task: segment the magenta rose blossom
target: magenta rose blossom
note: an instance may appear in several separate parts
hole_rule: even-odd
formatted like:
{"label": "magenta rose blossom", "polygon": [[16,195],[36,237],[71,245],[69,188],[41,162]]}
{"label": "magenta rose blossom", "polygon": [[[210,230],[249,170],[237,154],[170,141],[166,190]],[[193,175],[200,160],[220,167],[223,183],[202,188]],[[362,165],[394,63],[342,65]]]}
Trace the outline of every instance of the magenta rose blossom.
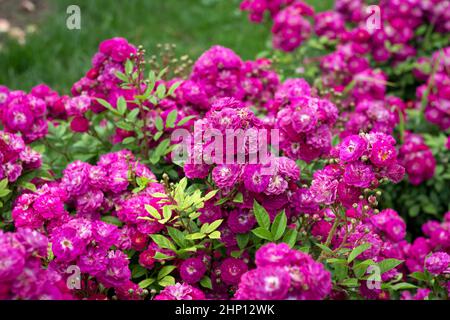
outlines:
{"label": "magenta rose blossom", "polygon": [[202,260],[199,258],[190,258],[186,260],[180,265],[180,275],[183,280],[187,283],[192,284],[196,283],[201,280],[201,279],[204,275],[206,271],[206,267]]}
{"label": "magenta rose blossom", "polygon": [[241,277],[248,269],[247,264],[242,261],[242,260],[234,258],[226,258],[220,266],[220,275],[223,282],[229,285],[237,285],[239,282]]}
{"label": "magenta rose blossom", "polygon": [[339,152],[339,157],[342,161],[349,162],[358,160],[365,152],[367,149],[367,141],[361,137],[357,135],[352,135],[345,138],[340,145]]}
{"label": "magenta rose blossom", "polygon": [[366,188],[370,187],[375,178],[375,176],[371,167],[361,162],[356,162],[348,164],[345,168],[344,180],[347,184],[358,187],[362,188]]}

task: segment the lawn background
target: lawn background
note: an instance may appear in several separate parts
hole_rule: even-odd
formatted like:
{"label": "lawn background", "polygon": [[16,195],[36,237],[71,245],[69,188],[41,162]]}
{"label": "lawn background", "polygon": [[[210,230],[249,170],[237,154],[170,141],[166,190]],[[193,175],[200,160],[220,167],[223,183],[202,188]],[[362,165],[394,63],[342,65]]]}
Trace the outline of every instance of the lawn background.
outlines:
{"label": "lawn background", "polygon": [[[84,75],[90,66],[90,60],[102,40],[116,36],[123,36],[136,45],[142,44],[151,55],[158,43],[175,43],[179,54],[187,54],[194,59],[214,44],[219,44],[231,48],[245,59],[251,59],[270,45],[270,23],[263,25],[253,24],[248,22],[246,13],[240,12],[239,7],[240,0],[129,0],[125,1],[109,0],[48,0],[48,8],[39,21],[37,32],[28,36],[26,44],[22,46],[9,40],[0,54],[0,83],[14,89],[28,90],[39,83],[45,83],[62,93],[68,93],[72,84]],[[66,25],[66,8],[72,4],[77,4],[81,10],[81,30],[67,30]],[[333,0],[308,0],[319,12],[332,7]]]}

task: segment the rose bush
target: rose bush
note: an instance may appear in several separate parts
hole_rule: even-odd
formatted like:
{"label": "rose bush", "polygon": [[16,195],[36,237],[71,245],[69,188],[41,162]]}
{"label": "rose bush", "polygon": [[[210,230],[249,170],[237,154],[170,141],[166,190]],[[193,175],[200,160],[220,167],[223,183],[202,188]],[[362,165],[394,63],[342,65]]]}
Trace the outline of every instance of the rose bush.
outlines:
{"label": "rose bush", "polygon": [[[0,86],[0,202],[1,206],[0,257],[0,299],[128,299],[157,300],[232,299],[449,299],[450,241],[448,108],[450,81],[447,11],[448,0],[431,7],[398,1],[382,1],[381,28],[367,30],[364,1],[336,1],[335,11],[316,13],[301,1],[244,0],[240,8],[250,12],[251,21],[261,22],[267,10],[273,19],[273,46],[290,53],[273,52],[274,60],[266,57],[245,61],[230,49],[214,45],[196,60],[191,69],[170,64],[148,67],[144,49],[120,37],[102,41],[92,60],[92,68],[72,86],[71,95],[61,95],[42,83],[28,93]],[[304,73],[303,77],[288,75],[293,68]],[[314,48],[321,55],[304,56]]]}

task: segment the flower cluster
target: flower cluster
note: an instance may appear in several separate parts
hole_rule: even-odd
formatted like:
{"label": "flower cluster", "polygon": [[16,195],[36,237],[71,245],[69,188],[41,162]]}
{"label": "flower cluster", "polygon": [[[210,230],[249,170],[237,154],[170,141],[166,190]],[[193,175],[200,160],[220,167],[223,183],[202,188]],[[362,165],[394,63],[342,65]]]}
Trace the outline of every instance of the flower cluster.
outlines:
{"label": "flower cluster", "polygon": [[287,299],[310,300],[318,300],[323,299],[331,292],[331,277],[329,272],[324,269],[323,265],[313,260],[308,254],[295,250],[291,249],[285,244],[279,244],[269,243],[260,248],[256,253],[255,259],[256,269],[251,270],[242,276],[235,298],[239,300],[276,300]]}
{"label": "flower cluster", "polygon": [[450,241],[450,213],[448,212],[444,215],[444,220],[441,224],[437,221],[431,220],[425,223],[422,227],[422,231],[426,237],[417,237],[406,249],[406,259],[405,263],[410,272],[423,272],[425,269],[434,274],[442,274],[447,270],[449,265]]}
{"label": "flower cluster", "polygon": [[249,12],[249,18],[251,22],[259,23],[263,20],[265,12],[268,10],[273,18],[285,5],[291,4],[294,0],[243,0],[240,6],[241,10]]}
{"label": "flower cluster", "polygon": [[436,161],[429,147],[425,144],[424,140],[419,134],[407,133],[404,143],[399,150],[400,163],[405,167],[410,183],[414,185],[418,185],[424,181],[431,179],[435,174]]}
{"label": "flower cluster", "polygon": [[216,45],[211,48],[201,55],[195,63],[191,74],[189,80],[184,82],[177,94],[186,97],[187,101],[191,104],[198,110],[207,110],[210,104],[219,98],[226,97],[232,97],[241,101],[262,104],[271,98],[279,82],[278,75],[272,70],[270,61],[266,59],[258,59],[254,61],[244,61],[234,52],[230,49]]}
{"label": "flower cluster", "polygon": [[425,118],[430,122],[436,125],[443,130],[446,130],[450,128],[450,67],[449,59],[450,55],[450,46],[439,51],[435,52],[430,60],[426,63],[436,69],[436,73],[434,74],[424,75],[428,78],[425,84],[418,87],[416,91],[417,101],[419,109],[426,94]]}
{"label": "flower cluster", "polygon": [[[161,300],[242,299],[294,299],[305,300],[358,298],[377,299],[397,298],[406,299],[448,298],[450,253],[449,212],[442,223],[430,220],[421,227],[425,236],[414,239],[401,212],[379,205],[387,182],[399,183],[407,172],[412,185],[434,177],[435,158],[421,136],[402,129],[408,124],[406,99],[390,95],[387,72],[372,68],[371,63],[391,59],[397,63],[412,54],[414,38],[410,31],[428,18],[441,24],[446,15],[436,9],[393,1],[381,1],[383,29],[371,32],[363,28],[363,1],[336,2],[336,11],[315,14],[315,32],[337,44],[336,51],[319,59],[323,77],[312,86],[302,78],[289,78],[282,83],[267,58],[245,61],[230,49],[215,45],[196,60],[191,74],[178,78],[169,74],[141,79],[145,68],[144,51],[118,37],[102,42],[92,62],[92,68],[72,89],[72,96],[61,96],[44,84],[34,87],[29,94],[0,87],[0,176],[2,183],[18,181],[25,171],[41,167],[41,155],[26,145],[40,138],[46,147],[43,159],[56,168],[43,177],[25,177],[1,194],[11,194],[1,227],[15,232],[0,232],[0,299],[150,299]],[[290,52],[310,34],[312,27],[306,17],[314,15],[311,8],[298,0],[245,0],[241,8],[250,12],[252,21],[260,21],[267,10],[274,18],[274,44]],[[436,54],[414,70],[419,80],[425,82],[417,96],[429,97],[425,110],[427,118],[438,108],[439,125],[445,127],[448,86],[447,48],[444,61]],[[86,155],[64,149],[63,161],[54,160],[53,140],[70,141],[67,137],[81,137],[73,148],[100,141],[102,150]],[[384,287],[371,287],[364,267],[379,266]],[[53,123],[49,135],[31,128],[40,123]],[[394,135],[398,133],[403,143],[397,151]],[[416,284],[417,290],[406,289],[402,281]],[[84,135],[64,132],[68,126]],[[175,159],[184,146],[185,159]],[[359,24],[349,31],[349,23]],[[426,70],[429,63],[436,72]],[[181,131],[184,136],[172,138]]]}
{"label": "flower cluster", "polygon": [[313,8],[301,1],[294,1],[291,5],[280,11],[274,18],[272,29],[273,39],[273,47],[288,52],[290,52],[294,50],[310,37],[312,30],[311,23],[304,17],[308,16],[312,16],[314,12]]}
{"label": "flower cluster", "polygon": [[178,284],[168,286],[157,295],[154,299],[157,300],[204,300],[205,296],[203,292],[196,288],[184,283],[176,283]]}
{"label": "flower cluster", "polygon": [[27,229],[19,229],[15,232],[6,233],[0,230],[0,300],[38,299],[49,300],[64,300],[71,299],[72,297],[62,276],[56,271],[42,268],[42,260],[47,258],[48,239],[43,235],[38,232]]}
{"label": "flower cluster", "polygon": [[331,146],[332,128],[338,116],[338,111],[335,105],[328,100],[310,96],[310,88],[305,82],[295,79],[290,79],[280,86],[275,95],[275,101],[282,101],[283,106],[277,114],[275,128],[280,129],[280,147],[289,158],[296,159],[301,159],[308,162],[321,156],[329,153]]}
{"label": "flower cluster", "polygon": [[34,141],[42,138],[47,134],[48,126],[46,118],[47,106],[44,100],[41,99],[32,94],[28,94],[22,91],[10,91],[5,86],[0,86],[0,119],[5,131],[13,133],[20,133],[26,143],[30,143]]}
{"label": "flower cluster", "polygon": [[342,114],[342,117],[349,120],[345,123],[344,131],[341,132],[341,137],[344,137],[348,135],[357,134],[360,132],[381,132],[387,134],[392,134],[399,121],[399,112],[403,117],[403,111],[405,108],[404,102],[399,98],[393,96],[389,96],[382,100],[362,100],[356,104],[354,111]]}
{"label": "flower cluster", "polygon": [[[94,98],[101,98],[107,100],[115,107],[117,100],[120,96],[133,97],[133,90],[120,88],[121,81],[117,76],[117,72],[125,72],[125,62],[136,54],[137,50],[133,45],[129,44],[127,40],[123,38],[114,38],[103,41],[99,46],[98,51],[92,59],[92,68],[86,74],[86,75],[74,84],[71,91],[74,96],[88,96],[92,101],[87,107],[95,112],[101,112],[105,108],[97,102]],[[84,104],[84,102],[80,101],[79,102]]]}
{"label": "flower cluster", "polygon": [[117,227],[102,221],[93,221],[82,218],[75,218],[62,225],[54,229],[50,234],[50,240],[52,243],[52,251],[55,257],[50,265],[56,269],[64,268],[70,265],[77,265],[81,272],[96,278],[101,284],[108,288],[113,287],[120,287],[126,285],[132,275],[128,266],[129,262],[126,254],[120,250],[110,248],[114,246],[119,249],[120,230]]}
{"label": "flower cluster", "polygon": [[251,22],[259,23],[263,21],[265,11],[269,11],[273,20],[272,32],[273,36],[273,46],[278,49],[289,52],[294,50],[310,37],[313,28],[307,18],[314,15],[314,9],[302,1],[296,0],[279,0],[275,1],[261,0],[244,0],[241,4],[240,9],[246,11],[250,12],[249,18]]}
{"label": "flower cluster", "polygon": [[39,168],[41,165],[41,154],[33,150],[30,146],[26,145],[21,136],[8,132],[0,131],[0,180],[5,179],[5,178],[10,182],[16,181],[25,171]]}
{"label": "flower cluster", "polygon": [[[337,201],[348,208],[359,202],[358,199],[364,189],[372,189],[378,187],[382,179],[387,179],[397,183],[402,180],[405,170],[398,162],[394,137],[380,133],[369,133],[371,134],[352,135],[347,137],[330,153],[337,158],[337,164],[330,164],[323,169],[315,171],[309,192],[317,204],[331,205]],[[304,197],[305,190],[300,189],[298,198],[300,207],[304,206],[303,202],[309,202],[309,197]]]}
{"label": "flower cluster", "polygon": [[[268,205],[267,209],[273,213],[288,203],[288,192],[292,186],[290,182],[298,179],[300,174],[299,170],[294,161],[286,157],[278,157],[266,154],[269,150],[258,150],[265,145],[253,144],[252,138],[258,138],[259,129],[264,129],[265,125],[254,114],[251,110],[235,99],[225,98],[216,101],[203,119],[196,122],[192,141],[203,137],[202,143],[194,143],[190,151],[190,157],[184,165],[184,172],[188,178],[205,178],[210,174],[215,185],[220,189],[223,196],[231,194],[236,191],[242,192],[250,204],[255,198]],[[211,146],[214,140],[210,138],[216,134],[223,135],[225,140],[219,146],[224,148],[225,152],[221,149],[212,153]],[[236,135],[241,142],[241,146],[236,146],[233,139],[231,145],[226,139],[231,135]],[[251,156],[259,157],[263,158],[257,163],[250,161]],[[245,134],[250,138],[245,141]]]}

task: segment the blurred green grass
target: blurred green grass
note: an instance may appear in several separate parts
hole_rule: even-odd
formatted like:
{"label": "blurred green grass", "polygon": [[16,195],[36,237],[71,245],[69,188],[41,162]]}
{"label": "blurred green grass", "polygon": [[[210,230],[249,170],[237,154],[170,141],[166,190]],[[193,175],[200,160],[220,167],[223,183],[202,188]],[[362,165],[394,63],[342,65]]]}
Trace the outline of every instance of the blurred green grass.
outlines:
{"label": "blurred green grass", "polygon": [[[99,42],[105,39],[117,36],[125,37],[134,44],[142,44],[151,55],[158,43],[175,43],[177,54],[188,54],[194,59],[215,43],[231,48],[245,59],[254,58],[258,52],[265,50],[270,40],[270,25],[257,25],[249,23],[246,14],[238,11],[240,0],[136,0],[122,1],[100,0],[49,0],[50,8],[38,26],[38,32],[29,36],[25,45],[21,46],[9,40],[0,54],[0,83],[15,89],[27,90],[39,83],[45,83],[62,93],[67,93],[73,83],[79,79],[90,66],[90,59],[97,49]],[[81,10],[81,30],[67,30],[66,25],[66,8],[72,4],[77,4]],[[333,0],[308,0],[319,12],[331,7]]]}

